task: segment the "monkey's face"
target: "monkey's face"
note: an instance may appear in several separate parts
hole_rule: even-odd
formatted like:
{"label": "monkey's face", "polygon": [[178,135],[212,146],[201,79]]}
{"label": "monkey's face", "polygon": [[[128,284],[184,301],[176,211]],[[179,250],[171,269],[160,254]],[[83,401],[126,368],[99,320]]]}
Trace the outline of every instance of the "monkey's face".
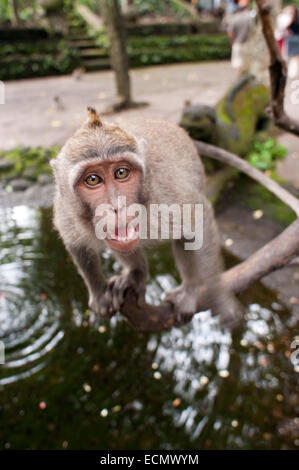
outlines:
{"label": "monkey's face", "polygon": [[135,203],[139,203],[139,197],[142,179],[142,171],[129,160],[120,156],[112,159],[95,162],[90,164],[84,168],[77,181],[76,186],[76,190],[83,204],[88,207],[93,215],[93,222],[97,236],[101,227],[105,233],[104,240],[111,249],[123,253],[129,253],[136,249],[139,241],[138,230],[138,226],[132,226],[132,222],[134,215],[127,216],[127,208]]}

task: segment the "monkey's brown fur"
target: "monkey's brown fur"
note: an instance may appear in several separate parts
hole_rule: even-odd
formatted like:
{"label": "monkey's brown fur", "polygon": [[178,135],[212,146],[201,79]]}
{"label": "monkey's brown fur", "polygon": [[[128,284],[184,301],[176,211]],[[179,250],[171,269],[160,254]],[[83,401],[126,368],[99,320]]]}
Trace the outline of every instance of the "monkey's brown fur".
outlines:
{"label": "monkey's brown fur", "polygon": [[[233,297],[221,284],[220,279],[221,265],[219,240],[212,208],[204,193],[204,171],[196,149],[192,141],[184,130],[171,123],[140,118],[128,121],[123,128],[102,123],[95,110],[89,108],[89,118],[77,132],[67,142],[53,164],[56,183],[56,192],[54,204],[54,219],[55,225],[85,282],[89,292],[89,304],[98,314],[107,315],[115,313],[121,306],[125,290],[129,286],[133,286],[139,295],[140,303],[144,300],[145,287],[147,275],[147,265],[141,249],[152,241],[140,239],[137,249],[131,253],[113,253],[124,267],[123,274],[106,281],[101,271],[98,254],[105,246],[105,242],[96,238],[93,217],[93,207],[78,189],[78,182],[86,168],[104,165],[107,170],[118,161],[126,161],[138,176],[138,187],[132,189],[136,195],[136,202],[145,201],[147,209],[150,204],[197,204],[203,204],[203,246],[200,250],[184,251],[184,240],[173,240],[173,251],[177,267],[182,279],[182,285],[167,294],[166,299],[173,303],[179,316],[194,314],[201,284],[204,283],[208,289],[211,307],[214,314],[221,314],[222,321],[233,321],[237,310],[236,303]],[[113,188],[102,186],[106,191],[115,190],[113,182]],[[116,185],[118,192],[127,185]]]}

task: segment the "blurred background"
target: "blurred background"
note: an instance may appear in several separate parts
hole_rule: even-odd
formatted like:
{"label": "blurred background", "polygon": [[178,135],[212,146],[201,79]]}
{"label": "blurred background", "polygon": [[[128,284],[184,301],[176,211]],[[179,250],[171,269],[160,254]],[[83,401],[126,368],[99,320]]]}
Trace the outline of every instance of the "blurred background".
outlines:
{"label": "blurred background", "polygon": [[[72,1],[64,0],[1,0],[0,13],[0,346],[0,421],[0,449],[296,449],[299,445],[298,363],[291,356],[298,342],[299,280],[298,260],[253,284],[240,298],[245,310],[243,329],[236,336],[221,330],[218,320],[207,311],[195,316],[189,325],[158,334],[135,333],[122,316],[115,316],[108,325],[88,310],[86,289],[52,225],[53,182],[49,162],[85,118],[87,105],[96,107],[105,120],[119,124],[136,115],[178,122],[192,137],[234,152],[277,181],[295,195],[299,195],[299,155],[297,138],[278,129],[265,111],[269,105],[268,56],[254,2],[209,0],[101,0]],[[278,234],[296,218],[293,212],[265,189],[234,169],[213,161],[203,155],[209,197],[214,202],[227,269],[243,260]],[[289,68],[285,105],[289,115],[299,118],[296,89],[299,76],[297,42],[299,35],[298,2],[271,0],[275,35]],[[148,252],[150,271],[147,293],[148,303],[159,304],[163,293],[179,283],[169,245]],[[102,255],[106,275],[116,272],[121,268],[106,251]]]}

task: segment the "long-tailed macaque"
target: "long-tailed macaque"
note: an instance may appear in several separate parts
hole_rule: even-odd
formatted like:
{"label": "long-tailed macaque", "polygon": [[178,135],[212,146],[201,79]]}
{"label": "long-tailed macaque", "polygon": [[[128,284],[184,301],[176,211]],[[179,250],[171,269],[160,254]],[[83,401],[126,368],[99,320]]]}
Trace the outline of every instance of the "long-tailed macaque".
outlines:
{"label": "long-tailed macaque", "polygon": [[[94,108],[89,108],[89,118],[66,143],[53,163],[56,185],[54,208],[54,223],[62,238],[87,287],[89,294],[89,305],[96,313],[108,317],[117,312],[121,307],[126,289],[131,286],[135,289],[141,306],[144,301],[147,276],[147,263],[142,250],[145,245],[155,243],[150,235],[159,233],[158,241],[162,241],[161,228],[163,223],[169,225],[175,260],[182,282],[180,286],[166,294],[166,300],[172,303],[179,318],[195,313],[201,284],[205,285],[213,314],[220,314],[225,323],[235,320],[238,308],[235,299],[221,284],[220,278],[221,268],[220,247],[216,225],[211,205],[204,195],[204,170],[193,142],[184,130],[167,122],[141,118],[130,121],[123,127],[102,123]],[[186,250],[186,242],[196,238],[190,227],[180,235],[173,236],[171,229],[181,220],[173,216],[164,221],[163,216],[153,221],[149,216],[150,209],[162,205],[183,210],[189,206],[192,222],[191,227],[195,220],[195,207],[201,207],[203,216],[202,233],[202,246]],[[106,280],[101,270],[99,253],[107,246],[123,267],[122,274]],[[123,211],[134,203],[139,205],[146,210],[137,223],[133,224],[135,214]],[[108,227],[111,221],[117,226],[112,232]],[[97,236],[102,229],[106,237]],[[105,230],[102,223],[105,217]]]}

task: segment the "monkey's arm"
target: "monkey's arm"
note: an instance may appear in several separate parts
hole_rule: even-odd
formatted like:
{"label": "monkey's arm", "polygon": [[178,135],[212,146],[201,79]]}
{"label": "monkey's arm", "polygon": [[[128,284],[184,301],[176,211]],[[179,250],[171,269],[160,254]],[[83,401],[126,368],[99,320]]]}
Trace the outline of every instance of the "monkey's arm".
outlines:
{"label": "monkey's arm", "polygon": [[103,316],[107,316],[110,307],[105,302],[104,296],[106,288],[106,282],[100,267],[100,262],[99,257],[93,249],[82,246],[67,246],[67,249],[77,267],[79,272],[83,279],[87,287],[89,295],[89,307],[93,309],[97,313]]}

